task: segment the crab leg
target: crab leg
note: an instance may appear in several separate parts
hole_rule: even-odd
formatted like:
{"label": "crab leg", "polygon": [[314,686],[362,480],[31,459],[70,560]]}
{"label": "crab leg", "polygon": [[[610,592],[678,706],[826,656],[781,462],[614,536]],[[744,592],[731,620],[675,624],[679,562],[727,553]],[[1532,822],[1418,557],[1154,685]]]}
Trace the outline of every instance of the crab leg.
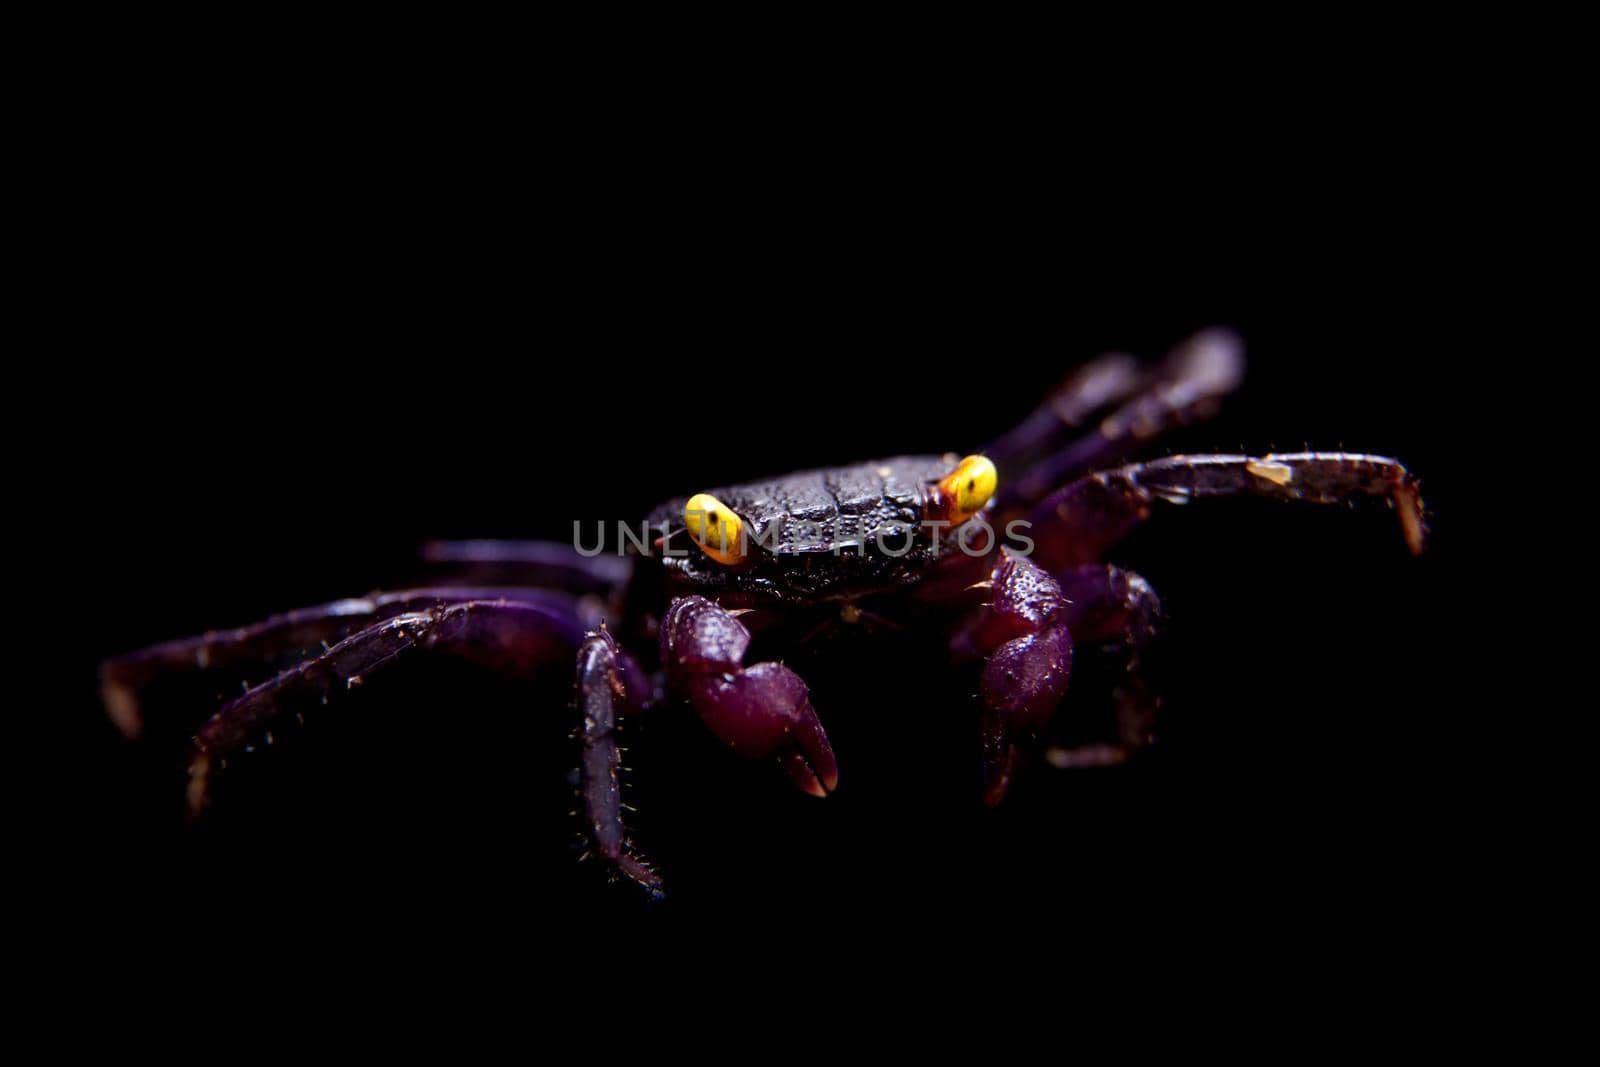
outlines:
{"label": "crab leg", "polygon": [[1160,605],[1159,597],[1143,577],[1131,571],[1107,564],[1088,564],[1065,569],[1053,575],[1067,601],[1061,615],[1078,643],[1124,640],[1135,655],[1153,638]]}
{"label": "crab leg", "polygon": [[1215,412],[1223,397],[1238,387],[1244,372],[1243,344],[1239,337],[1227,329],[1215,328],[1198,333],[1175,348],[1158,369],[1143,382],[1137,393],[1100,421],[1096,429],[1024,471],[1007,486],[1002,479],[1003,505],[1035,501],[1069,478],[1123,458],[1137,446],[1163,432],[1201,420]]}
{"label": "crab leg", "polygon": [[1052,746],[1045,751],[1045,760],[1057,769],[1076,769],[1119,765],[1126,762],[1136,753],[1153,743],[1155,722],[1160,704],[1159,699],[1144,679],[1131,671],[1113,693],[1116,708],[1118,737],[1115,741],[1089,743],[1068,747]]}
{"label": "crab leg", "polygon": [[579,767],[579,789],[590,855],[598,856],[656,898],[661,897],[661,881],[649,865],[632,852],[623,821],[619,782],[620,753],[616,737],[619,710],[627,710],[627,703],[644,699],[640,674],[604,627],[587,635],[579,650],[577,661],[577,691],[582,720],[580,731],[582,754]]}
{"label": "crab leg", "polygon": [[661,624],[662,663],[673,686],[688,696],[711,732],[737,751],[755,757],[776,756],[797,788],[816,796],[825,796],[838,786],[838,769],[829,741],[810,702],[806,685],[793,671],[779,663],[763,662],[746,667],[742,663],[752,637],[734,615],[701,596],[675,598]]}
{"label": "crab leg", "polygon": [[639,861],[625,852],[616,774],[618,758],[615,732],[617,711],[638,711],[648,699],[649,684],[640,668],[605,633],[586,635],[576,616],[541,604],[502,600],[463,602],[400,615],[375,623],[339,642],[322,655],[293,667],[231,702],[201,727],[194,740],[187,799],[191,814],[199,815],[209,801],[215,781],[230,760],[274,743],[274,732],[323,711],[330,698],[421,652],[455,656],[514,677],[527,677],[577,654],[577,688],[584,719],[581,731],[580,791],[593,853],[613,863],[619,872],[655,893],[660,881]]}
{"label": "crab leg", "polygon": [[[184,674],[205,674],[217,677],[219,686],[234,688],[251,674],[258,678],[276,673],[327,650],[331,645],[378,621],[443,605],[472,600],[507,600],[543,606],[553,611],[579,615],[585,607],[568,594],[537,589],[452,587],[382,592],[294,610],[242,628],[216,631],[162,643],[105,661],[100,668],[101,693],[109,715],[127,737],[137,738],[146,726],[139,694],[154,681]],[[587,625],[596,625],[599,619],[583,619]]]}
{"label": "crab leg", "polygon": [[1150,516],[1155,500],[1182,503],[1201,497],[1245,495],[1328,504],[1367,498],[1385,498],[1397,512],[1408,547],[1415,554],[1423,548],[1425,529],[1418,481],[1396,460],[1375,455],[1309,452],[1255,457],[1240,455],[1204,455],[1176,456],[1086,476],[1045,497],[1030,513],[1038,560],[1053,568],[1093,562]]}
{"label": "crab leg", "polygon": [[360,686],[368,678],[423,650],[454,655],[511,674],[524,676],[553,661],[565,660],[580,645],[584,630],[575,616],[540,605],[500,601],[467,601],[399,615],[369,625],[316,656],[288,669],[229,703],[202,725],[195,737],[198,788],[192,782],[191,801],[196,812],[206,799],[207,776],[233,754],[272,743],[271,733],[300,716],[317,715],[333,695]]}
{"label": "crab leg", "polygon": [[1108,406],[1122,401],[1137,391],[1147,374],[1134,357],[1118,353],[1105,355],[1072,372],[1017,426],[978,451],[1003,468],[1021,468],[1057,445],[1065,433],[1081,429],[1090,418]]}
{"label": "crab leg", "polygon": [[1070,603],[1061,613],[1079,645],[1119,640],[1124,645],[1122,659],[1124,677],[1112,694],[1116,707],[1117,735],[1115,741],[1085,744],[1067,748],[1056,746],[1046,752],[1046,760],[1058,768],[1114,765],[1125,762],[1132,754],[1152,743],[1159,700],[1136,670],[1140,654],[1154,637],[1161,604],[1152,587],[1140,575],[1111,565],[1094,564],[1071,568],[1054,576]]}

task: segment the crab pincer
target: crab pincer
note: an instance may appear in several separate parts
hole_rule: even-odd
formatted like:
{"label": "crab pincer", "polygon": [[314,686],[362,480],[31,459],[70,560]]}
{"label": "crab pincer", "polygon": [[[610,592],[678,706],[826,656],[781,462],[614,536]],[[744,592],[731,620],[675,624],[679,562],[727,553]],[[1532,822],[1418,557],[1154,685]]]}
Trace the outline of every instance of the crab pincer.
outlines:
{"label": "crab pincer", "polygon": [[838,787],[838,767],[827,736],[810,702],[806,684],[795,672],[777,662],[762,662],[746,667],[742,664],[752,636],[733,614],[701,596],[691,596],[674,600],[660,628],[662,661],[671,683],[689,698],[702,720],[717,737],[738,752],[757,758],[775,756],[797,787],[820,798]]}
{"label": "crab pincer", "polygon": [[1056,580],[1028,559],[1003,550],[1004,558],[993,572],[990,588],[992,600],[963,641],[987,657],[982,676],[985,801],[992,805],[1004,798],[1017,757],[1016,739],[1036,732],[1048,723],[1067,690],[1072,660],[1072,641],[1063,614],[1069,604]]}

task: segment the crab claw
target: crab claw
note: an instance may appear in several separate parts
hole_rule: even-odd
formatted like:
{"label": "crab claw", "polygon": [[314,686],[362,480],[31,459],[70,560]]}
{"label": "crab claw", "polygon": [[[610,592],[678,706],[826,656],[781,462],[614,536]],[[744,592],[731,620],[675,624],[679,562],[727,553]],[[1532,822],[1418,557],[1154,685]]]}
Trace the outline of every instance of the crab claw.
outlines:
{"label": "crab claw", "polygon": [[1065,693],[1070,672],[1072,649],[1070,636],[1065,626],[1052,625],[1036,633],[1016,638],[1001,645],[986,662],[982,675],[985,802],[991,806],[1000,802],[1008,789],[1017,759],[1017,739],[1029,737],[1047,723]]}
{"label": "crab claw", "polygon": [[1045,725],[1065,695],[1071,668],[1072,646],[1069,632],[1065,626],[1050,626],[1037,633],[1013,639],[1001,645],[989,658],[983,670],[981,686],[985,707],[1021,729],[1034,730]]}
{"label": "crab claw", "polygon": [[685,597],[674,602],[661,625],[662,659],[671,678],[687,694],[710,731],[736,751],[757,758],[776,757],[797,787],[815,796],[825,796],[838,786],[838,769],[828,738],[809,700],[808,688],[797,674],[782,664],[764,661],[746,668],[741,664],[751,636],[735,616],[703,597]]}
{"label": "crab claw", "polygon": [[779,758],[786,772],[797,787],[811,795],[822,797],[837,789],[839,777],[837,764],[828,739],[819,719],[807,700],[800,712],[786,744],[779,749]]}
{"label": "crab claw", "polygon": [[952,649],[959,654],[987,654],[980,682],[983,701],[983,758],[986,804],[995,805],[1005,796],[1018,759],[1018,745],[1045,727],[1065,694],[1072,665],[1072,636],[1060,617],[1070,604],[1056,579],[1028,559],[1008,553],[993,573],[990,585],[992,602],[958,638]]}
{"label": "crab claw", "polygon": [[714,734],[737,751],[757,758],[776,755],[795,784],[805,791],[821,797],[837,787],[838,773],[834,756],[820,721],[810,703],[807,688],[797,674],[779,663],[763,662],[736,673],[699,674],[686,679],[685,686],[702,719]]}

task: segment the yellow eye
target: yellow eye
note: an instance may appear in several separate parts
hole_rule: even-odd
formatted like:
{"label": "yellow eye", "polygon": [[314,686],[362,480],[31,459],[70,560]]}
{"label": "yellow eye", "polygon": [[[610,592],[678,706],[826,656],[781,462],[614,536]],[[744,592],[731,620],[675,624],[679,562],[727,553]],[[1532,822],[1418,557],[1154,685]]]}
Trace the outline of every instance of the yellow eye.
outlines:
{"label": "yellow eye", "polygon": [[707,555],[721,563],[731,565],[741,562],[745,555],[746,545],[742,536],[742,523],[738,516],[713,496],[702,493],[691,497],[685,505],[684,517],[689,536]]}
{"label": "yellow eye", "polygon": [[955,525],[961,523],[983,509],[995,492],[998,480],[996,468],[990,460],[980,454],[965,458],[938,483],[941,496],[949,510],[948,520]]}

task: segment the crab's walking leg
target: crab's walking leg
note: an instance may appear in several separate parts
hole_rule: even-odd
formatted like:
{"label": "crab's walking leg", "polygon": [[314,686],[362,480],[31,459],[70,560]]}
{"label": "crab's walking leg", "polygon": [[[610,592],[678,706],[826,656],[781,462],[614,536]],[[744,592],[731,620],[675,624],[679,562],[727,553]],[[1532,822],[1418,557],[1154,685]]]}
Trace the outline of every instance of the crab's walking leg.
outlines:
{"label": "crab's walking leg", "polygon": [[1146,379],[1148,373],[1133,356],[1116,353],[1103,356],[1073,371],[1017,426],[978,451],[1004,469],[1021,469],[1058,445],[1063,435],[1081,430],[1090,418],[1110,405],[1121,402],[1136,391]]}
{"label": "crab's walking leg", "polygon": [[1061,612],[1079,646],[1120,641],[1124,676],[1113,692],[1117,718],[1117,735],[1114,740],[1068,747],[1055,746],[1046,751],[1046,759],[1058,768],[1118,765],[1153,742],[1159,699],[1137,671],[1141,654],[1155,636],[1161,601],[1146,580],[1134,572],[1110,565],[1092,564],[1067,569],[1055,576],[1069,605]]}
{"label": "crab's walking leg", "polygon": [[579,769],[580,795],[590,855],[598,856],[657,898],[661,896],[661,879],[631,850],[623,820],[618,776],[620,757],[616,735],[619,710],[624,709],[638,683],[629,681],[630,674],[637,675],[610,634],[603,628],[588,635],[577,653],[577,689],[580,712],[582,752]]}
{"label": "crab's walking leg", "polygon": [[428,542],[420,550],[421,559],[447,575],[443,580],[483,584],[510,584],[558,589],[575,594],[595,594],[611,597],[629,580],[633,561],[615,554],[617,545],[601,545],[606,550],[591,556],[579,553],[573,546],[554,542],[481,540]]}
{"label": "crab's walking leg", "polygon": [[1105,550],[1148,518],[1156,501],[1182,503],[1200,497],[1245,495],[1328,504],[1371,498],[1387,499],[1397,512],[1408,547],[1416,554],[1422,550],[1425,531],[1418,481],[1398,461],[1385,457],[1361,454],[1307,452],[1253,457],[1241,455],[1201,455],[1177,456],[1090,475],[1073,482],[1042,500],[1030,516],[1039,560],[1054,568],[1097,561]]}
{"label": "crab's walking leg", "polygon": [[371,625],[337,643],[322,654],[294,666],[229,703],[203,724],[194,738],[195,752],[190,794],[191,809],[197,813],[207,800],[212,777],[232,755],[273,743],[273,733],[300,719],[321,714],[332,695],[361,686],[367,679],[424,649],[457,656],[514,675],[527,675],[548,664],[567,659],[583,640],[583,630],[575,617],[535,604],[469,601],[420,612],[404,613]]}
{"label": "crab's walking leg", "polygon": [[1143,577],[1132,571],[1106,564],[1089,564],[1065,569],[1053,575],[1067,603],[1060,615],[1080,644],[1124,640],[1135,658],[1154,636],[1160,609],[1159,597]]}
{"label": "crab's walking leg", "polygon": [[449,587],[380,592],[291,611],[247,626],[164,642],[105,662],[100,667],[101,692],[108,714],[123,733],[131,738],[139,736],[146,724],[140,693],[155,680],[186,674],[210,674],[237,693],[239,680],[266,678],[328,650],[334,644],[378,621],[457,602],[505,600],[541,606],[553,612],[572,615],[588,626],[598,625],[598,618],[589,619],[584,603],[566,594],[538,589]]}
{"label": "crab's walking leg", "polygon": [[793,671],[779,663],[763,662],[747,667],[742,663],[752,637],[734,615],[701,596],[675,598],[661,624],[662,663],[672,685],[688,697],[711,732],[737,751],[755,757],[776,756],[793,782],[805,792],[824,797],[838,786],[838,769],[831,746],[810,701],[806,685]]}
{"label": "crab's walking leg", "polygon": [[1070,478],[1120,459],[1161,433],[1204,419],[1214,413],[1223,397],[1237,388],[1244,374],[1243,342],[1230,330],[1215,328],[1200,332],[1173,349],[1158,368],[1142,376],[1137,392],[1102,419],[1096,428],[1008,481],[1002,480],[1002,505],[1035,501]]}
{"label": "crab's walking leg", "polygon": [[617,711],[639,710],[648,699],[649,684],[640,668],[605,634],[586,636],[577,616],[541,604],[500,600],[463,602],[400,615],[375,623],[332,646],[324,654],[291,668],[232,702],[207,721],[195,736],[188,794],[190,811],[197,816],[207,804],[217,776],[230,759],[274,743],[274,731],[323,712],[330,698],[421,651],[458,657],[513,677],[534,675],[579,653],[577,677],[579,700],[584,715],[580,777],[592,852],[614,863],[620,872],[655,893],[660,880],[625,850],[615,772],[617,761],[615,731]]}

